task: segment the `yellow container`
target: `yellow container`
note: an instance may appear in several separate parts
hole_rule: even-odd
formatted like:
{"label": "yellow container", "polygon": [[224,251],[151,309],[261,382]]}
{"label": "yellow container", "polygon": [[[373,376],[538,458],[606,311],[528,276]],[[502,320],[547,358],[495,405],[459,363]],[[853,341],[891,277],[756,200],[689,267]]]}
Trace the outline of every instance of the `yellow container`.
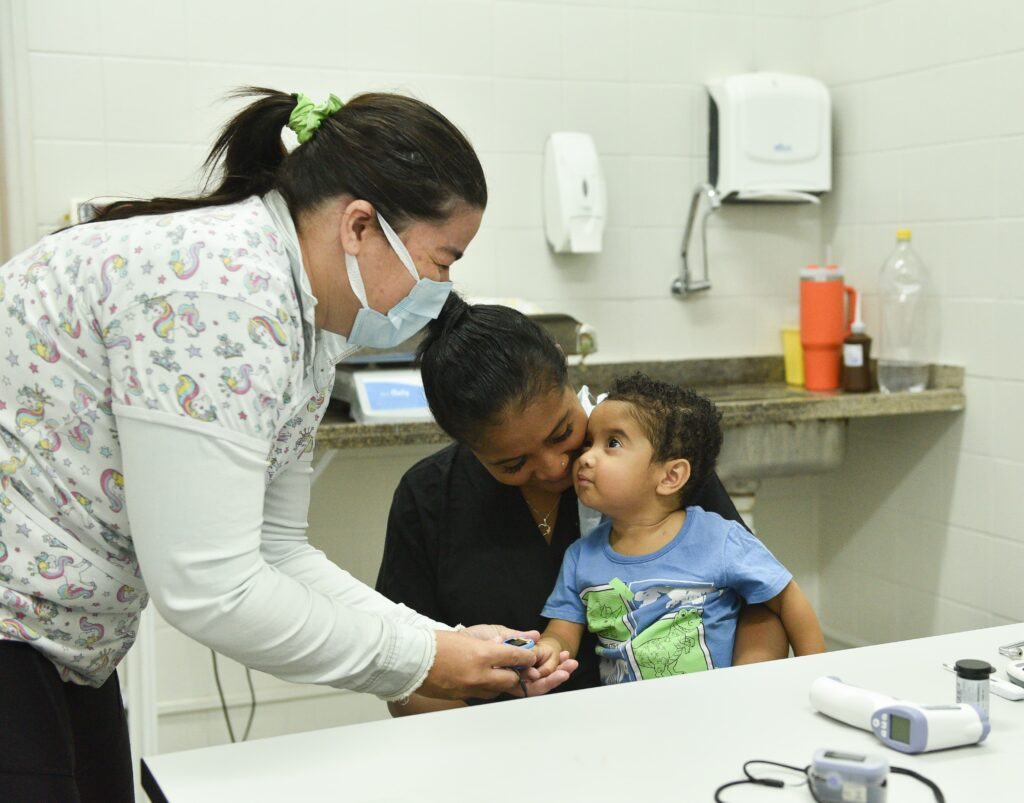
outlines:
{"label": "yellow container", "polygon": [[801,387],[805,385],[804,372],[803,349],[801,342],[799,326],[782,326],[781,331],[783,348],[785,379],[787,384]]}

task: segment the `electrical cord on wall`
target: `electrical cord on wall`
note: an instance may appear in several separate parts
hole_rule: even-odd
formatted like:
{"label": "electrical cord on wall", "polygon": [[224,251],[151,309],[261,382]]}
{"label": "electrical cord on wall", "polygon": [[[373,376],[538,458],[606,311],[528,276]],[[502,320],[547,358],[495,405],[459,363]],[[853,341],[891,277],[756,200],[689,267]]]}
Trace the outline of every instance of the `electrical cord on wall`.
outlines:
{"label": "electrical cord on wall", "polygon": [[[219,675],[216,651],[210,649],[214,675],[223,714],[226,724],[230,741],[235,744],[236,740]],[[250,695],[250,710],[248,720],[241,741],[246,741],[249,737],[257,704],[250,669],[245,666],[246,677]]]}

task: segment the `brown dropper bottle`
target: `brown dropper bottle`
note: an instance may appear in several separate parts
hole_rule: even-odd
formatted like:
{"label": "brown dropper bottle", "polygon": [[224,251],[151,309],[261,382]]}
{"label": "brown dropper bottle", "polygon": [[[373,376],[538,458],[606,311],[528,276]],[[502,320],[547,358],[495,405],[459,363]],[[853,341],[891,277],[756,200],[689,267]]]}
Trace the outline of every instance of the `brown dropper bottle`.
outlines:
{"label": "brown dropper bottle", "polygon": [[861,314],[861,297],[858,292],[855,304],[855,319],[851,326],[851,332],[844,340],[843,344],[842,387],[845,392],[868,392],[871,388],[870,363],[870,354],[871,338],[865,334],[865,327]]}

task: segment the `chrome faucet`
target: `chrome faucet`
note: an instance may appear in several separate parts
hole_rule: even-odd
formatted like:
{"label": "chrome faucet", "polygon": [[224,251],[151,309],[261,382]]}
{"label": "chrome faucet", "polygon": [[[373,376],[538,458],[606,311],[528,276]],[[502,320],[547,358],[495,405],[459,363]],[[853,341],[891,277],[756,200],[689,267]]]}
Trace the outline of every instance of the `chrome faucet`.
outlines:
{"label": "chrome faucet", "polygon": [[[707,220],[721,205],[721,197],[715,187],[708,183],[700,183],[695,186],[691,200],[683,240],[681,256],[682,260],[680,275],[672,281],[671,292],[682,299],[691,293],[710,289],[707,250]],[[689,244],[699,203],[702,198],[707,198],[708,206],[701,220],[703,277],[696,280],[690,272],[688,254]]]}

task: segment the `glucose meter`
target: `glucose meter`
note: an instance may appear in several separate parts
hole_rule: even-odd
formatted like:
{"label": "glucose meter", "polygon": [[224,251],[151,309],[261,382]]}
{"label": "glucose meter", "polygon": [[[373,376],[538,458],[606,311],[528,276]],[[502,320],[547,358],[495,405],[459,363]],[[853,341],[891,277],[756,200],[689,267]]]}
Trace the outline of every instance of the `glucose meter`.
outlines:
{"label": "glucose meter", "polygon": [[[1024,700],[1024,677],[1019,681],[1010,682],[1002,680],[994,676],[989,679],[990,690],[992,694],[1011,701],[1019,701]],[[951,672],[955,672],[953,665],[948,663],[942,663],[943,668]],[[1007,671],[1011,681],[1014,679],[1008,666]]]}
{"label": "glucose meter", "polygon": [[1024,687],[1024,661],[1011,661],[1006,668],[1007,675],[1012,682],[1020,686]]}

